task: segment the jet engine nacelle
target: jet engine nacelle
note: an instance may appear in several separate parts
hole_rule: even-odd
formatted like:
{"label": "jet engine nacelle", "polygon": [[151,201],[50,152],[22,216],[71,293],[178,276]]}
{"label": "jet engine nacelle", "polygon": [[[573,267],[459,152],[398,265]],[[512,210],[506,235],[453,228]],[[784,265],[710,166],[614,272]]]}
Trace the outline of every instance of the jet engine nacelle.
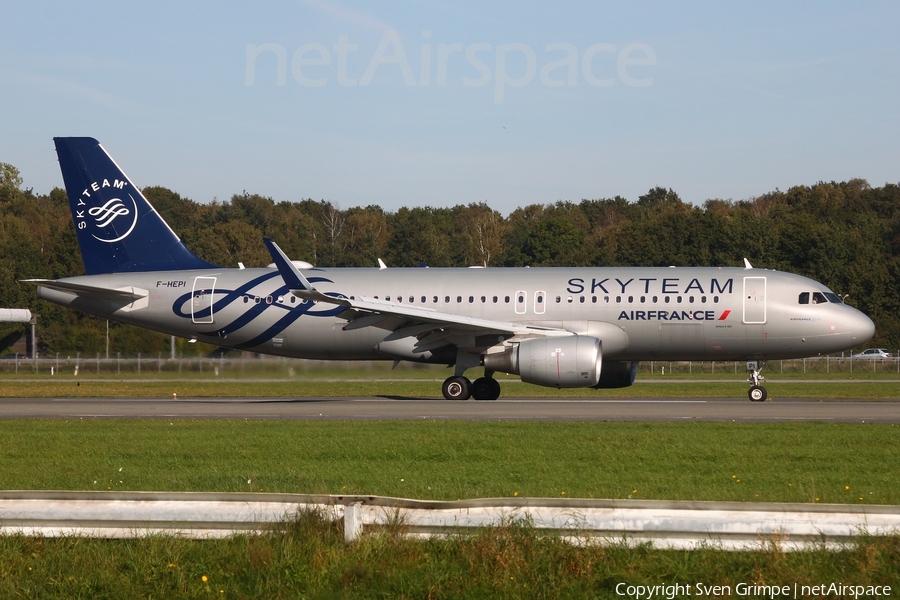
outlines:
{"label": "jet engine nacelle", "polygon": [[561,388],[590,387],[597,385],[600,381],[602,357],[600,340],[592,336],[571,335],[571,336],[540,338],[524,340],[504,352],[489,354],[484,357],[484,365],[486,369],[520,375],[522,381],[544,386]]}
{"label": "jet engine nacelle", "polygon": [[600,379],[593,389],[605,389],[629,387],[634,383],[638,365],[638,361],[618,361],[606,360],[603,363]]}

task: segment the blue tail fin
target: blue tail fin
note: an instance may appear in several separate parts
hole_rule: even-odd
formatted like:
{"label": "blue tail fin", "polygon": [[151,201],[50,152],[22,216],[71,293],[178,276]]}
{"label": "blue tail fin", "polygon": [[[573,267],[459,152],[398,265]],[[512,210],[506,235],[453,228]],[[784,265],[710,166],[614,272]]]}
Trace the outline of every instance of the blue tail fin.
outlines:
{"label": "blue tail fin", "polygon": [[90,274],[216,268],[193,254],[170,228],[97,141],[92,138],[54,138],[58,156],[86,273]]}

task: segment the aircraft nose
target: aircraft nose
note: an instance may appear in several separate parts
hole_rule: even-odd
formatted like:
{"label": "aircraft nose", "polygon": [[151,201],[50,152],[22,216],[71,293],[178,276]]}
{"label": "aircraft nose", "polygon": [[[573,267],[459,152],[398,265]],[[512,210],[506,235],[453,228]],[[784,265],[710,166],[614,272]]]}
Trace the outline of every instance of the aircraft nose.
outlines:
{"label": "aircraft nose", "polygon": [[874,336],[875,330],[875,324],[868,316],[861,312],[854,309],[854,314],[850,323],[851,339],[855,341],[858,346],[867,342]]}

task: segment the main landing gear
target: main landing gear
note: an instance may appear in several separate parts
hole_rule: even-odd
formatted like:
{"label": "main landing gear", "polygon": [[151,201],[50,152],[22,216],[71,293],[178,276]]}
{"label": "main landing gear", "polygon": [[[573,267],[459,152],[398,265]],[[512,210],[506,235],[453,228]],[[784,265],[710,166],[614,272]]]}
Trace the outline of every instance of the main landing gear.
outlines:
{"label": "main landing gear", "polygon": [[752,384],[749,390],[748,395],[749,399],[754,402],[764,402],[767,398],[767,390],[759,384],[766,379],[760,373],[765,365],[765,361],[747,361],[747,370],[749,373],[749,377],[748,381]]}
{"label": "main landing gear", "polygon": [[473,382],[461,375],[449,377],[443,382],[442,391],[444,398],[448,400],[466,400],[473,396],[475,400],[495,400],[499,398],[501,391],[500,384],[487,373],[486,376],[478,378]]}

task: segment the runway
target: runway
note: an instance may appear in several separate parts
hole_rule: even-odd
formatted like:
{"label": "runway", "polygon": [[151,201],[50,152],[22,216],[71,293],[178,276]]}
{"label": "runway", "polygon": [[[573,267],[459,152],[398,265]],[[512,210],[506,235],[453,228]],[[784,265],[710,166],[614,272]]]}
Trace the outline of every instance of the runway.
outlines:
{"label": "runway", "polygon": [[211,398],[195,399],[79,398],[0,398],[0,419],[23,418],[62,419],[89,418],[338,420],[402,420],[639,421],[800,422],[807,421],[900,423],[900,402],[839,400],[781,399],[754,404],[745,398],[724,399],[720,398],[560,399],[538,399],[514,398],[488,402],[388,397],[368,398]]}

